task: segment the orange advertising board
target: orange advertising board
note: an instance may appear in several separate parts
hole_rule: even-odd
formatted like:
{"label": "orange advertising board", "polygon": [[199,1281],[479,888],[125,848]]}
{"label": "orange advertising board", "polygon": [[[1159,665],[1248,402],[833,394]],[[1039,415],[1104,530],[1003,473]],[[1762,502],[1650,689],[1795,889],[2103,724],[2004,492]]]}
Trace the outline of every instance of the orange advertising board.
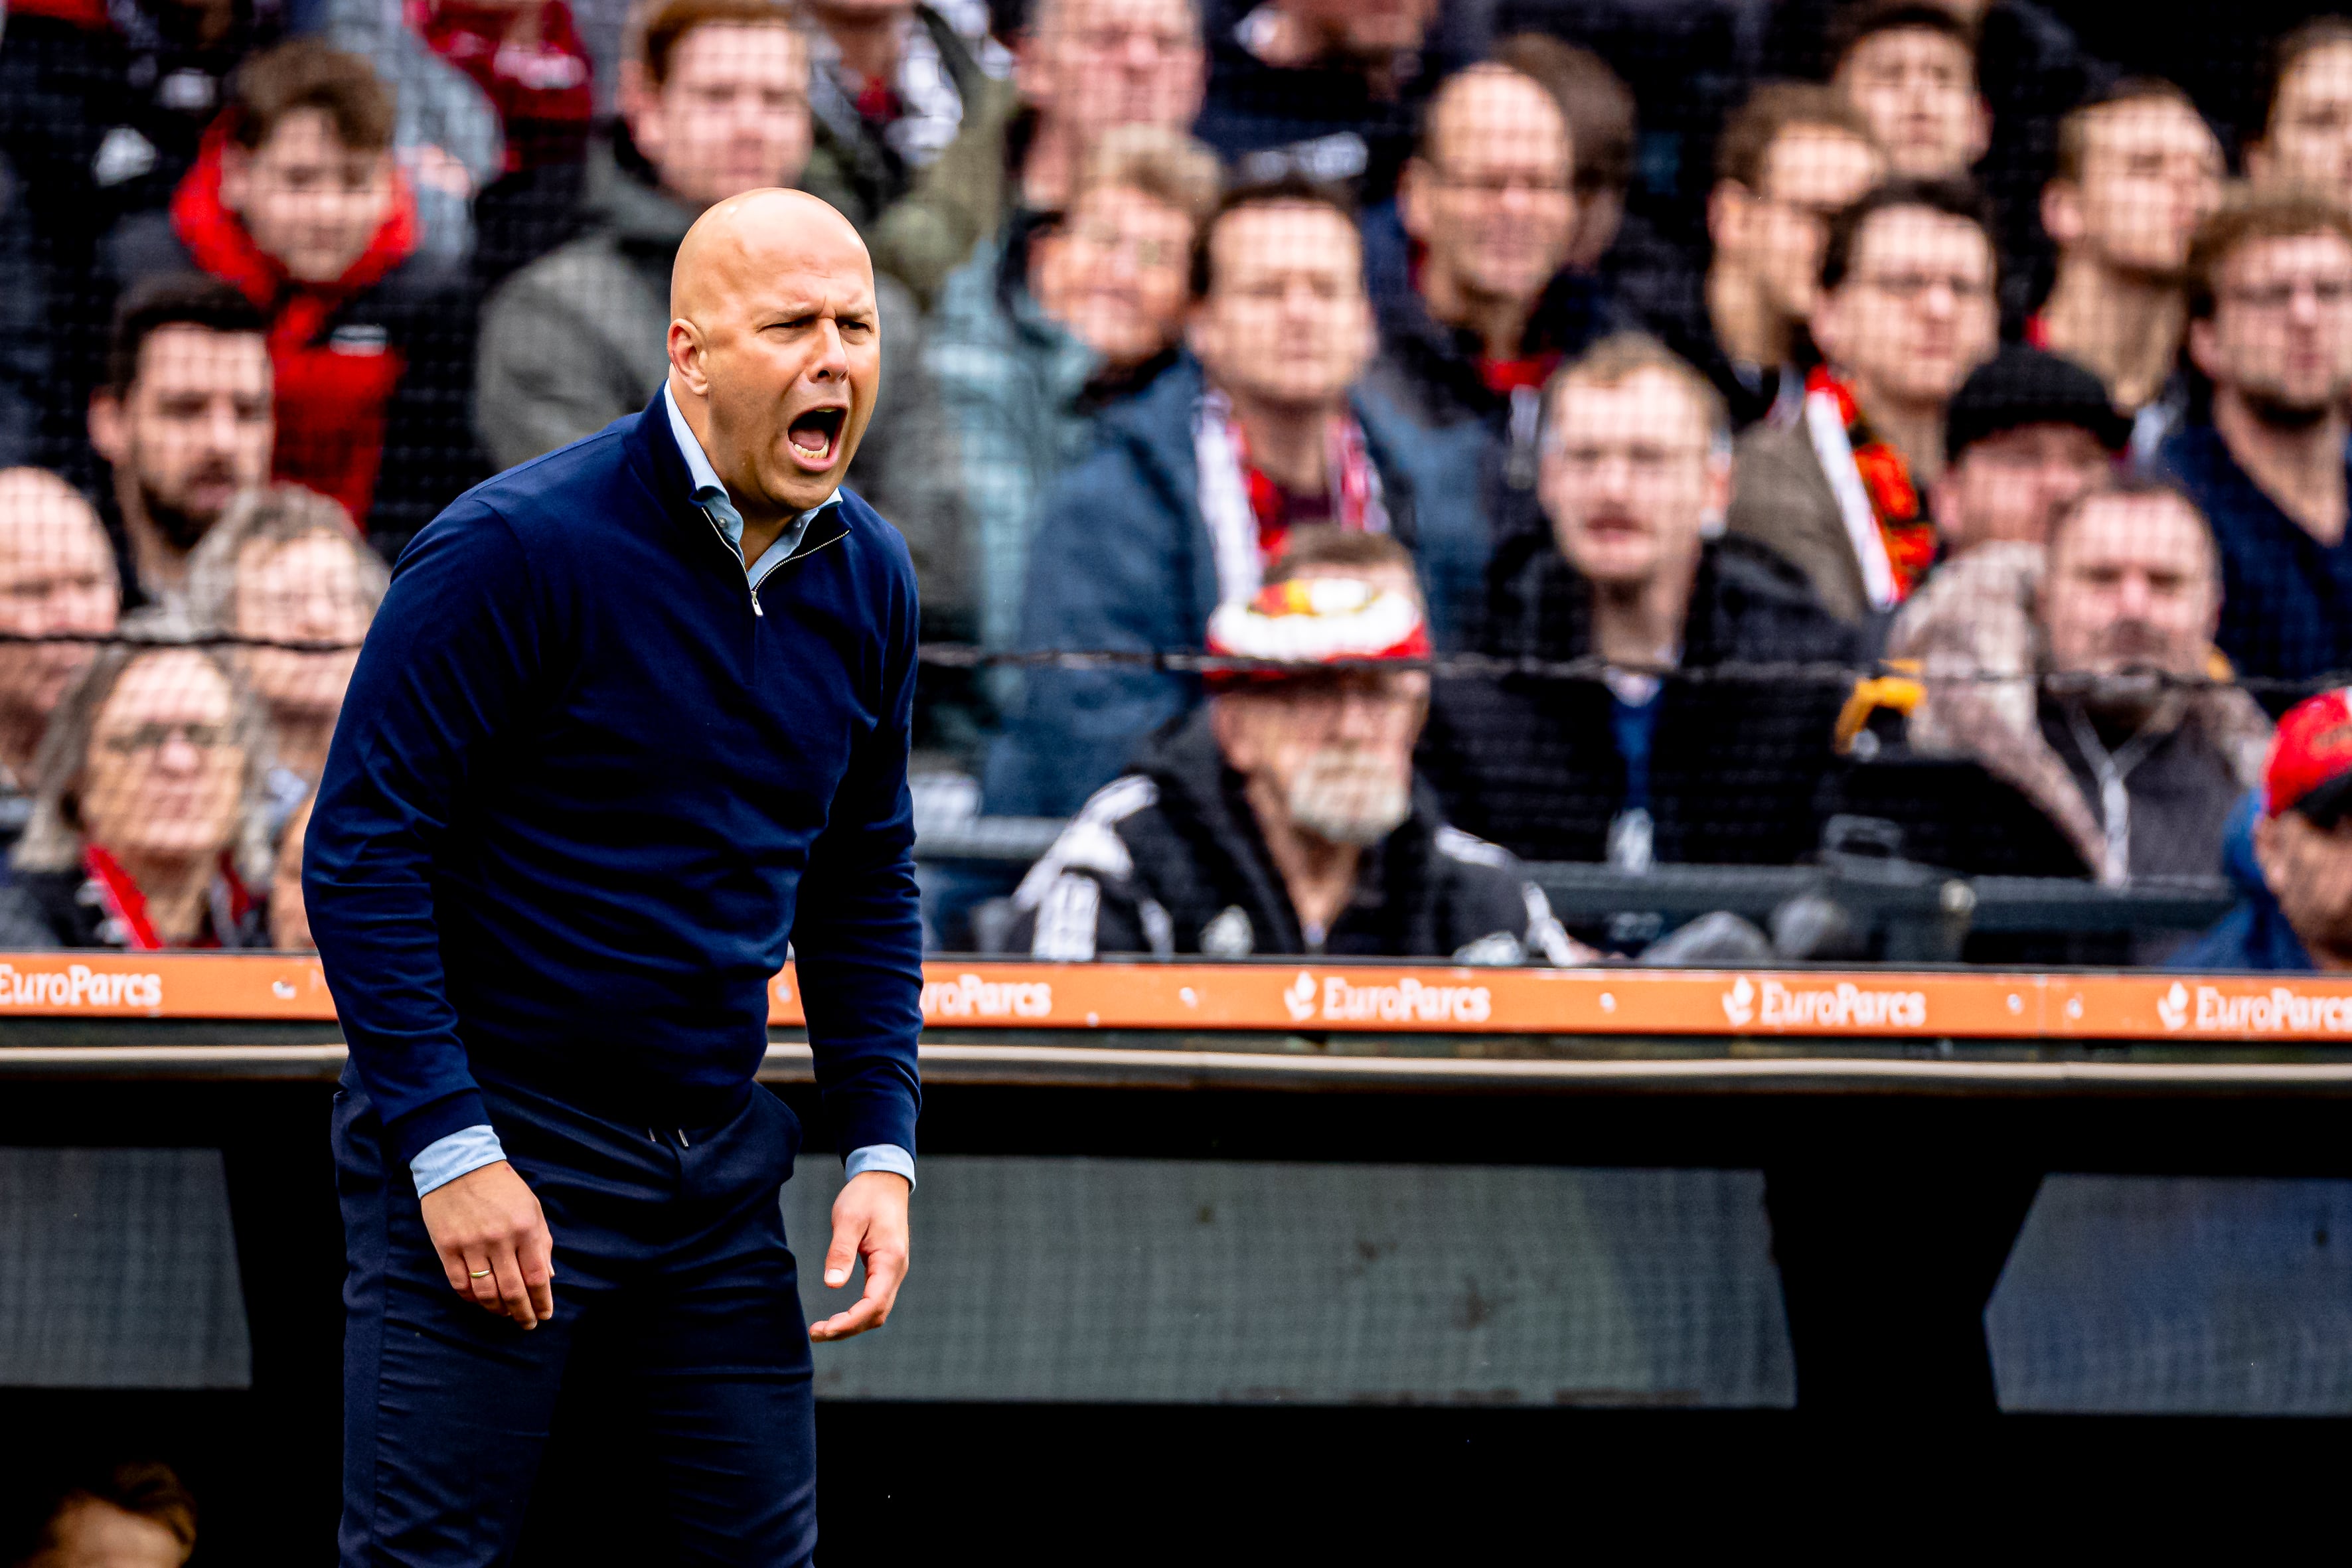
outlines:
{"label": "orange advertising board", "polygon": [[[927,1024],[950,1029],[1159,1030],[2023,1039],[2075,1037],[2200,1041],[2352,1042],[2352,982],[2305,975],[2264,978],[1806,971],[1499,970],[1433,965],[934,963],[927,965],[922,1004]],[[332,1020],[333,1006],[316,958],[303,955],[53,953],[0,953],[0,1016]],[[771,1024],[790,1028],[803,1023],[795,975],[789,968],[771,984]]]}

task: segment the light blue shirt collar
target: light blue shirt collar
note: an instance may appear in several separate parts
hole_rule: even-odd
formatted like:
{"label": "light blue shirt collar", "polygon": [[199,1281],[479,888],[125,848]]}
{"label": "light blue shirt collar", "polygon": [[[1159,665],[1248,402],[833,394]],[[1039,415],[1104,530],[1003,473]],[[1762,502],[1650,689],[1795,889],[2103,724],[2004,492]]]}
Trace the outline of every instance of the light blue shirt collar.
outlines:
{"label": "light blue shirt collar", "polygon": [[[661,395],[671,431],[689,471],[692,487],[691,500],[719,529],[740,555],[745,524],[726,487],[679,409],[666,380]],[[747,570],[747,578],[755,586],[772,568],[790,556],[803,539],[810,525],[820,513],[839,502],[842,494],[837,488],[825,500],[800,514],[782,531],[774,542]]]}

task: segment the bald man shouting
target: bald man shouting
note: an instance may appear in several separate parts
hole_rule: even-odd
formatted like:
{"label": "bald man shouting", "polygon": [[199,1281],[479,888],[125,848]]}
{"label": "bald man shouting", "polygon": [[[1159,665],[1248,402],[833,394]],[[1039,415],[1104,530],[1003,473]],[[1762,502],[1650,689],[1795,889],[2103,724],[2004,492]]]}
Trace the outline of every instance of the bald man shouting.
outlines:
{"label": "bald man shouting", "polygon": [[[722,202],[695,224],[675,262],[667,384],[643,413],[499,476],[460,498],[406,549],[359,659],[308,832],[308,912],[351,1051],[332,1125],[348,1257],[342,1564],[496,1564],[513,1554],[562,1390],[646,1447],[635,1466],[667,1521],[660,1563],[806,1563],[815,1542],[810,1338],[846,1338],[886,1321],[908,1264],[921,973],[907,765],[918,628],[915,576],[900,536],[840,485],[881,390],[871,265],[853,228],[821,200],[772,189]],[[793,1111],[753,1080],[766,1052],[770,985],[792,952],[826,1121],[847,1167],[823,1270],[835,1289],[864,1261],[863,1296],[805,1330],[777,1199],[803,1139]]]}

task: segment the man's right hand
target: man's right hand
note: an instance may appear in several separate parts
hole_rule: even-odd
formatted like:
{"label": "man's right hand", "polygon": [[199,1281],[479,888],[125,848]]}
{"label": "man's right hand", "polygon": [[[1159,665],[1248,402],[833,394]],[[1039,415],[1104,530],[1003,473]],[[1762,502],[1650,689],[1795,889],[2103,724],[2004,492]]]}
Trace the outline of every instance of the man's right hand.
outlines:
{"label": "man's right hand", "polygon": [[490,1311],[509,1316],[528,1331],[552,1315],[552,1240],[540,1204],[532,1191],[507,1161],[497,1161],[436,1187],[420,1199],[424,1220],[452,1289]]}

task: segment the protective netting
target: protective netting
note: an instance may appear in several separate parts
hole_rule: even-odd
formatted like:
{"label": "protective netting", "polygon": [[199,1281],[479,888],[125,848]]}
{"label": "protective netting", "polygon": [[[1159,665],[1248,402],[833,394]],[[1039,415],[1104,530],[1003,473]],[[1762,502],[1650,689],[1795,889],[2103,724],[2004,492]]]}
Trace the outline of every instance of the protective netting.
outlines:
{"label": "protective netting", "polygon": [[[12,847],[0,944],[299,944],[300,830],[356,649],[404,546],[468,486],[623,420],[645,441],[698,443],[730,503],[673,498],[689,533],[735,510],[747,574],[780,523],[775,472],[835,477],[904,534],[923,594],[914,792],[930,940],[1013,953],[1403,954],[1485,960],[2158,962],[2245,897],[2204,963],[2310,962],[2352,942],[2352,836],[2340,839],[2343,713],[2318,714],[2271,761],[2273,721],[2352,671],[2345,447],[2352,336],[2352,25],[2295,6],[2206,6],[2159,30],[2076,3],[1070,0],[998,5],[743,0],[19,0],[0,51],[0,769]],[[874,277],[769,300],[802,262],[763,250],[724,298],[672,300],[672,262],[699,213],[771,184],[824,197],[864,237]],[[814,552],[753,591],[784,610]]]}

